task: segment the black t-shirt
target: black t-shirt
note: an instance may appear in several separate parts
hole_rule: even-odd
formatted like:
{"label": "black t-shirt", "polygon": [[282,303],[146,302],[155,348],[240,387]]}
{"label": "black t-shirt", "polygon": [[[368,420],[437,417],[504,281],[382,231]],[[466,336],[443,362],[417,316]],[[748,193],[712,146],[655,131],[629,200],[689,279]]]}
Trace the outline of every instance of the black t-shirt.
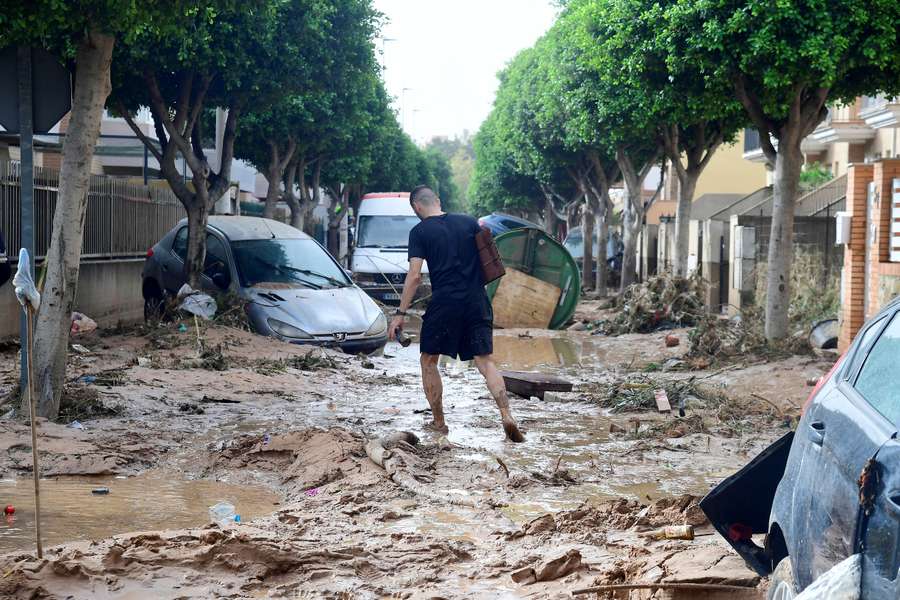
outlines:
{"label": "black t-shirt", "polygon": [[421,258],[426,261],[433,293],[433,300],[454,300],[463,299],[479,289],[483,293],[484,285],[475,240],[476,235],[481,229],[476,219],[467,215],[453,214],[445,214],[424,219],[412,229],[409,236],[408,253],[409,258]]}

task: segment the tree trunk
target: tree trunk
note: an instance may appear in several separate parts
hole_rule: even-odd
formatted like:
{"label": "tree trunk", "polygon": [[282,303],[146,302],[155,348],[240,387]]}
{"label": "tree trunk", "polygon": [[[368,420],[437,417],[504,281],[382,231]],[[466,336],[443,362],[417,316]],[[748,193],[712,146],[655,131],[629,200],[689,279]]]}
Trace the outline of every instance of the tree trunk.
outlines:
{"label": "tree trunk", "polygon": [[206,229],[209,211],[205,202],[200,202],[199,198],[187,209],[188,225],[188,243],[186,259],[184,267],[187,281],[192,288],[199,289],[200,285],[200,279],[205,261],[206,243]]}
{"label": "tree trunk", "polygon": [[635,283],[637,271],[637,245],[640,233],[642,222],[642,215],[638,215],[635,210],[626,210],[624,214],[623,225],[623,253],[621,279],[620,290],[623,291],[629,286]]}
{"label": "tree trunk", "polygon": [[559,235],[559,220],[553,205],[552,198],[545,196],[544,218],[545,228],[548,234],[555,239],[558,239]]}
{"label": "tree trunk", "polygon": [[597,213],[598,233],[598,246],[596,254],[597,258],[597,270],[595,288],[597,294],[601,297],[606,297],[608,293],[607,283],[608,281],[607,244],[609,237],[609,218],[610,209],[608,201],[604,198],[600,198],[599,209]]}
{"label": "tree trunk", "polygon": [[300,161],[293,159],[288,165],[284,173],[283,179],[284,183],[284,198],[290,210],[290,223],[292,227],[303,230],[303,215],[300,201],[294,191],[297,179],[297,173]]}
{"label": "tree trunk", "polygon": [[56,210],[54,215],[51,242],[46,259],[46,271],[43,295],[37,318],[34,341],[34,378],[38,415],[51,419],[57,417],[65,376],[68,342],[79,274],[87,196],[91,166],[99,133],[104,105],[111,89],[110,78],[111,57],[115,40],[113,36],[90,31],[79,45],[76,56],[77,75],[68,131],[64,143]]}
{"label": "tree trunk", "polygon": [[268,182],[268,186],[263,216],[270,219],[274,218],[278,200],[281,198],[280,188],[284,175],[289,163],[292,161],[295,149],[295,144],[293,138],[289,137],[287,146],[283,154],[277,142],[272,140],[268,141],[270,148],[270,158],[266,176]]}
{"label": "tree trunk", "polygon": [[594,258],[593,239],[595,215],[594,208],[590,199],[586,197],[583,209],[582,216],[583,254],[582,280],[584,289],[594,289],[595,282],[593,264]]}
{"label": "tree trunk", "polygon": [[277,166],[273,169],[270,164],[270,168],[267,170],[266,177],[268,185],[263,214],[263,218],[272,219],[275,217],[276,206],[280,198],[280,181],[279,172]]}
{"label": "tree trunk", "polygon": [[679,173],[679,191],[676,211],[675,232],[673,259],[673,271],[675,275],[683,277],[688,275],[689,234],[689,224],[691,217],[691,209],[696,186],[700,173],[690,170],[685,172],[683,176]]}
{"label": "tree trunk", "polygon": [[783,136],[777,151],[775,166],[774,199],[768,255],[765,334],[768,340],[784,339],[789,334],[788,310],[790,302],[790,278],[793,255],[793,233],[795,210],[803,159],[800,147],[801,139],[799,135]]}

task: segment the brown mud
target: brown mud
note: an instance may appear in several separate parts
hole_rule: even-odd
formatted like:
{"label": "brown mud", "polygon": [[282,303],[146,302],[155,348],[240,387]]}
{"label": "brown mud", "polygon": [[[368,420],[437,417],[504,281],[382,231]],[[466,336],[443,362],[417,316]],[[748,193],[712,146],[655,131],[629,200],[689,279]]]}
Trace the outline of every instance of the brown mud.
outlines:
{"label": "brown mud", "polygon": [[[551,401],[511,397],[512,409],[528,440],[522,445],[505,441],[497,410],[474,367],[451,361],[441,363],[449,436],[423,430],[430,418],[419,386],[417,348],[389,344],[383,356],[366,359],[284,344],[218,325],[203,328],[201,352],[192,328],[180,334],[175,325],[94,333],[76,340],[91,352],[73,355],[67,375],[70,395],[90,394],[110,415],[82,420],[83,429],[42,421],[39,442],[46,489],[61,486],[68,505],[46,493],[44,528],[55,533],[41,562],[34,558],[28,526],[33,515],[26,478],[31,470],[29,432],[18,420],[0,420],[0,504],[17,488],[16,536],[0,528],[0,598],[555,598],[595,584],[634,582],[724,582],[745,587],[752,598],[760,581],[716,535],[701,535],[694,540],[650,541],[641,534],[664,525],[692,524],[700,534],[713,532],[696,506],[696,499],[786,431],[808,393],[807,381],[827,371],[828,361],[806,357],[702,371],[655,372],[656,367],[685,353],[686,331],[604,337],[581,332],[497,331],[496,358],[501,367],[554,373],[574,379],[576,391]],[[645,410],[611,414],[593,398],[600,387],[639,373],[655,386],[677,379],[712,388],[721,399],[715,406],[689,395],[684,419]],[[396,431],[414,431],[422,441],[404,450],[406,480],[392,477],[365,454],[366,440]],[[212,526],[204,509],[223,499],[234,503],[242,523]],[[0,355],[0,397],[15,384],[16,356],[10,351]],[[108,497],[89,495],[95,484],[110,488]],[[666,333],[680,337],[680,347],[665,347]],[[138,516],[128,528],[127,507]],[[650,597],[648,592],[632,592],[631,598]]]}

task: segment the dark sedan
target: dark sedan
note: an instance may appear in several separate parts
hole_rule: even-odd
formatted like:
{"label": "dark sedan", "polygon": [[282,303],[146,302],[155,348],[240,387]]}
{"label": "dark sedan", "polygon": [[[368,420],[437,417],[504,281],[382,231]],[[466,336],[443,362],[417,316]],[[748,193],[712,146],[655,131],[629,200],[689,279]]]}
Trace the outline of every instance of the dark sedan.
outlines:
{"label": "dark sedan", "polygon": [[[900,444],[900,396],[897,385],[900,372],[900,299],[893,301],[863,327],[848,350],[813,390],[795,432],[785,436],[742,470],[715,488],[700,504],[716,527],[758,573],[771,576],[768,599],[789,600],[830,569],[853,554],[862,554],[861,598],[900,598]],[[763,547],[754,542],[753,534],[766,534]]]}

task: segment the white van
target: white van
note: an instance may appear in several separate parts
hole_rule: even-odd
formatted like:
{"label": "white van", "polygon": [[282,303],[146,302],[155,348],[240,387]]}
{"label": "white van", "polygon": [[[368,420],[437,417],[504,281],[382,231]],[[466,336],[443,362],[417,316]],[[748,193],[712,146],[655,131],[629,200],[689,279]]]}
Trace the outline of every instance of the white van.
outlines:
{"label": "white van", "polygon": [[[410,206],[408,192],[368,193],[362,198],[356,220],[355,246],[352,253],[351,264],[352,275],[359,286],[374,298],[386,303],[398,303],[408,268],[408,244],[409,232],[420,221]],[[420,289],[420,295],[428,286],[424,285]],[[422,271],[427,273],[427,264]]]}

